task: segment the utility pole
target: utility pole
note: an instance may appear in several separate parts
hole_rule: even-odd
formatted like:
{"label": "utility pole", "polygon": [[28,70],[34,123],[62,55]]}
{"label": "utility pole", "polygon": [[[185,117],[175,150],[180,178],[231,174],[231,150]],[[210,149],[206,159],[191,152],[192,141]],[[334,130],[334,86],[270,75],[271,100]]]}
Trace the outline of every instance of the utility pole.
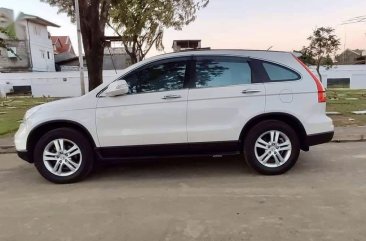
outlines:
{"label": "utility pole", "polygon": [[[358,16],[347,20],[342,23],[341,25],[345,25],[358,23],[362,23],[366,22],[366,15],[361,15],[363,16]],[[365,65],[366,63],[366,55],[365,57]],[[362,54],[361,52],[361,57],[363,57]]]}
{"label": "utility pole", "polygon": [[80,27],[80,17],[79,4],[79,0],[75,0],[75,16],[77,24],[77,35],[78,43],[79,61],[80,80],[81,90],[81,95],[84,95],[85,93],[84,73],[84,68],[82,48],[81,30]]}

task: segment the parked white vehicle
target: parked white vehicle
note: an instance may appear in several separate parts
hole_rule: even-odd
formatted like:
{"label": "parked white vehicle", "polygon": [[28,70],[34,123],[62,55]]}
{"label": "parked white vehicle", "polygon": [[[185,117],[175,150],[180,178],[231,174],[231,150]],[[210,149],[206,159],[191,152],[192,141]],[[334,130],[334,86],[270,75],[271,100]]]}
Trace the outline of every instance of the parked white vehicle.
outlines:
{"label": "parked white vehicle", "polygon": [[111,83],[103,84],[89,93],[81,97],[57,101],[38,106],[27,111],[24,120],[15,136],[15,144],[20,157],[35,165],[42,176],[55,183],[68,183],[80,180],[89,174],[95,161],[117,160],[169,156],[209,156],[242,155],[251,168],[263,174],[272,175],[284,173],[294,165],[298,158],[300,150],[308,151],[310,146],[327,142],[332,139],[334,131],[332,120],[325,115],[326,101],[325,91],[319,80],[292,53],[267,51],[221,50],[172,53],[151,58],[127,68],[120,78]]}

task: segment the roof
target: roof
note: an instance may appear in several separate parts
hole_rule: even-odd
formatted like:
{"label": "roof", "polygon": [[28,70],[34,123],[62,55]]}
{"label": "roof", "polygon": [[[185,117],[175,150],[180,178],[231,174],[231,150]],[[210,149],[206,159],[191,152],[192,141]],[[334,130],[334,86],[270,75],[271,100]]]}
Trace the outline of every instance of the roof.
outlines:
{"label": "roof", "polygon": [[41,25],[55,27],[60,27],[60,26],[42,18],[34,15],[26,14],[22,12],[18,15],[17,19],[18,21],[21,20],[28,20],[28,21],[36,23]]}
{"label": "roof", "polygon": [[365,50],[355,49],[357,50],[347,49],[343,51],[340,55],[341,55],[347,52],[347,51],[350,52],[351,52],[357,55],[361,56]]}
{"label": "roof", "polygon": [[62,53],[55,55],[55,63],[58,64],[59,64],[71,61],[79,59],[78,58],[78,56],[75,56],[75,55],[68,52],[63,52],[65,53]]}
{"label": "roof", "polygon": [[69,36],[51,36],[52,44],[55,45],[59,40],[60,46],[56,46],[56,52],[59,53],[69,52],[74,53],[71,41],[70,40]]}
{"label": "roof", "polygon": [[276,62],[283,57],[289,57],[293,58],[293,53],[288,51],[260,50],[255,50],[233,49],[214,49],[210,50],[204,49],[199,49],[195,50],[167,53],[159,55],[154,56],[146,59],[137,64],[145,64],[148,62],[150,62],[163,59],[180,57],[203,56],[213,56],[217,55],[222,56],[237,56],[242,57],[257,58],[262,59],[264,58]]}

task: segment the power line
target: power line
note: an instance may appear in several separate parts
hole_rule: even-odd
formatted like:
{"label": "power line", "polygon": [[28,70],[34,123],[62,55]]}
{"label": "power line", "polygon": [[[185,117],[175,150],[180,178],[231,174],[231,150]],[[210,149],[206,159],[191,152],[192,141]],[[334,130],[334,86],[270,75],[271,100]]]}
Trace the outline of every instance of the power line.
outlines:
{"label": "power line", "polygon": [[359,16],[351,18],[343,22],[341,25],[351,24],[363,22],[366,22],[366,15],[362,15],[364,16]]}

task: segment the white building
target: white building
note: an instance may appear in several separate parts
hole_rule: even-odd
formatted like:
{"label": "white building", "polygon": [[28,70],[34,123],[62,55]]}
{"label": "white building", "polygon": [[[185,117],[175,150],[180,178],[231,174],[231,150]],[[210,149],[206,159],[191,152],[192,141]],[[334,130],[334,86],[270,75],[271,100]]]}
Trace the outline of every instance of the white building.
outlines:
{"label": "white building", "polygon": [[55,71],[54,51],[52,41],[49,33],[46,26],[59,27],[59,26],[46,20],[36,16],[20,13],[16,21],[25,28],[26,39],[27,39],[29,45],[30,63],[32,71],[41,72],[45,72]]}
{"label": "white building", "polygon": [[0,19],[1,21],[0,26],[7,29],[14,34],[15,39],[7,39],[6,42],[7,48],[12,50],[12,53],[6,49],[0,49],[0,72],[49,72],[55,71],[55,65],[53,45],[47,28],[48,26],[55,27],[59,27],[59,26],[44,19],[37,16],[20,13],[14,22],[13,14],[13,10],[4,8],[0,8]]}

